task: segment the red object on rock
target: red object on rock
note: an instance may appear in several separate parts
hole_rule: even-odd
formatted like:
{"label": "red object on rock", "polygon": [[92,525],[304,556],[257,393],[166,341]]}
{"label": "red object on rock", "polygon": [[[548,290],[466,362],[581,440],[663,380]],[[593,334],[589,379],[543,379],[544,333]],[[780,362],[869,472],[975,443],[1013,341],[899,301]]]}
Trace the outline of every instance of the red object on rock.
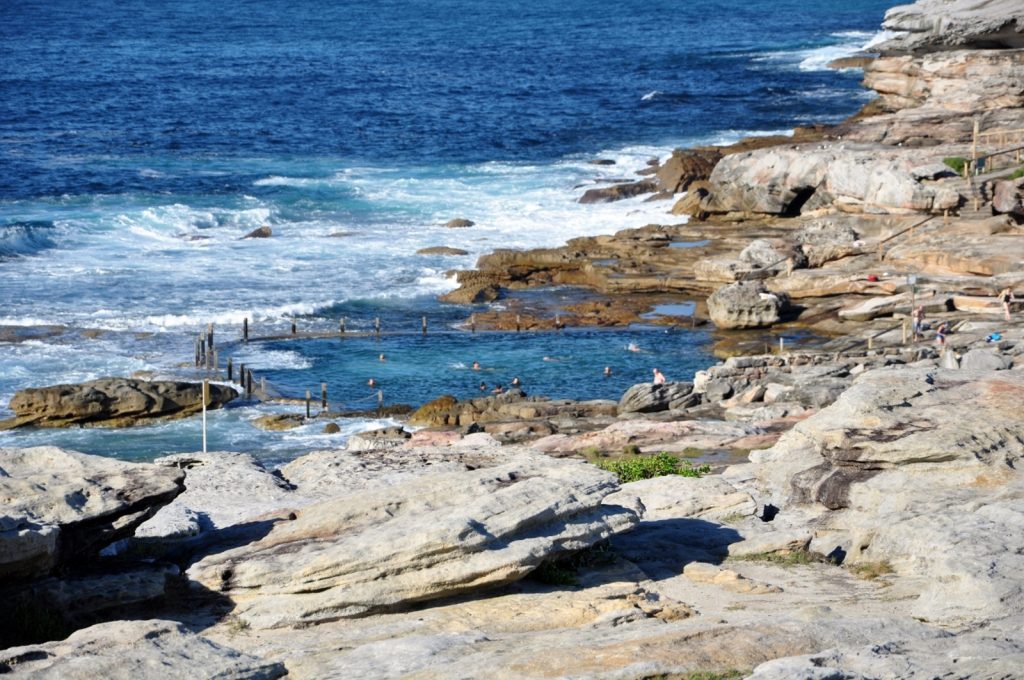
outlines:
{"label": "red object on rock", "polygon": [[870,282],[876,282],[878,281],[878,277],[872,274],[867,276],[867,280]]}

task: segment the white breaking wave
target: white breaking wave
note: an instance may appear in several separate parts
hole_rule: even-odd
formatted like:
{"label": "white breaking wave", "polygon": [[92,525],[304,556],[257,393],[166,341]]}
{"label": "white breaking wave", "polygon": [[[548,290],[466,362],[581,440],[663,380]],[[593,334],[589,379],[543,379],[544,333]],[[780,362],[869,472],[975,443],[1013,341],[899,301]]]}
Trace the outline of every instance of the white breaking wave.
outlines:
{"label": "white breaking wave", "polygon": [[892,36],[891,32],[883,31],[876,33],[857,31],[847,31],[832,34],[832,37],[842,39],[840,43],[810,50],[799,53],[802,57],[799,63],[799,69],[806,71],[818,71],[827,70],[830,63],[838,59],[870,51],[870,47],[886,40]]}

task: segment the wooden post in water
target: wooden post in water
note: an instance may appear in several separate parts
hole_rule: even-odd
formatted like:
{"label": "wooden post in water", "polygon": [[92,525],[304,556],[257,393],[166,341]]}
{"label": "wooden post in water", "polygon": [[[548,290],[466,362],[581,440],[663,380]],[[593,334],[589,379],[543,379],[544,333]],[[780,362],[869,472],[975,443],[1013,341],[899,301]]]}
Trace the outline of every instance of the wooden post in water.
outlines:
{"label": "wooden post in water", "polygon": [[381,323],[379,315],[378,317],[375,317],[375,333],[378,338],[380,337],[381,333]]}
{"label": "wooden post in water", "polygon": [[209,368],[215,372],[218,370],[219,365],[218,358],[218,354],[216,350],[214,350],[210,353],[211,355],[211,362]]}
{"label": "wooden post in water", "polygon": [[346,332],[346,322],[345,317],[340,318],[339,327],[339,331],[340,335],[344,335]]}
{"label": "wooden post in water", "polygon": [[381,419],[383,412],[383,390],[378,390],[377,398],[378,404],[377,413],[377,417]]}
{"label": "wooden post in water", "polygon": [[326,411],[328,406],[327,393],[327,382],[321,382],[321,408]]}
{"label": "wooden post in water", "polygon": [[241,363],[239,368],[238,379],[238,384],[244,388],[245,383],[246,365],[243,363]]}
{"label": "wooden post in water", "polygon": [[204,378],[202,388],[202,452],[207,454],[207,405],[209,401],[209,380]]}
{"label": "wooden post in water", "polygon": [[310,390],[306,390],[305,397],[305,415],[306,419],[309,419],[311,415],[310,405],[311,403],[311,394]]}
{"label": "wooden post in water", "polygon": [[233,381],[233,360],[230,356],[227,361],[227,379],[229,382]]}
{"label": "wooden post in water", "polygon": [[297,325],[294,319],[291,323],[291,335],[296,335],[297,333]]}
{"label": "wooden post in water", "polygon": [[245,385],[246,397],[251,397],[252,393],[252,385],[253,377],[252,370],[250,369],[246,371]]}
{"label": "wooden post in water", "polygon": [[249,338],[249,321],[247,316],[243,320],[243,342],[248,342]]}
{"label": "wooden post in water", "polygon": [[194,344],[194,366],[198,368],[200,365],[200,352],[199,339],[197,338]]}
{"label": "wooden post in water", "polygon": [[427,323],[427,317],[424,315],[422,318],[422,335],[425,336],[427,335],[428,324]]}
{"label": "wooden post in water", "polygon": [[207,365],[207,351],[205,339],[200,333],[199,341],[200,357],[199,366]]}
{"label": "wooden post in water", "polygon": [[214,327],[213,323],[209,323],[207,329],[207,346],[211,353],[214,349]]}

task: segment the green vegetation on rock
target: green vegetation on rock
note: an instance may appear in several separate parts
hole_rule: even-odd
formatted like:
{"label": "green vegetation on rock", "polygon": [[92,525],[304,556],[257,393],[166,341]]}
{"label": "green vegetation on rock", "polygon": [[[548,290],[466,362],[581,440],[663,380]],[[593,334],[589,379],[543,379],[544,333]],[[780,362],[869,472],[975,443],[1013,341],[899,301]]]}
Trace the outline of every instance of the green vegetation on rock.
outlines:
{"label": "green vegetation on rock", "polygon": [[688,461],[681,461],[675,456],[664,452],[651,456],[643,456],[627,459],[603,461],[596,461],[597,467],[615,473],[619,478],[620,483],[624,483],[674,474],[690,477],[699,477],[710,472],[710,465],[703,465],[695,466]]}
{"label": "green vegetation on rock", "polygon": [[803,565],[826,562],[827,560],[822,556],[816,553],[805,550],[791,550],[789,551],[784,551],[736,556],[731,556],[726,559],[733,561],[742,561],[765,562],[786,566]]}
{"label": "green vegetation on rock", "polygon": [[964,157],[957,156],[953,157],[948,157],[943,159],[943,163],[955,170],[958,174],[963,175],[965,166],[966,166],[968,160]]}

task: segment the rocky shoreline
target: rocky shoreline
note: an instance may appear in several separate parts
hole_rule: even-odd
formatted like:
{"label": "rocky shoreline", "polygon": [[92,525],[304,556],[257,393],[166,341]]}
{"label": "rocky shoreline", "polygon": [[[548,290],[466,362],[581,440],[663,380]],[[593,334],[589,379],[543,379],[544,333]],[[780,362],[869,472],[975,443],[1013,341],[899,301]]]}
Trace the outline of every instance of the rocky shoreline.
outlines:
{"label": "rocky shoreline", "polygon": [[[850,121],[720,149],[682,150],[629,183],[588,191],[586,202],[649,193],[687,221],[574,240],[560,248],[494,252],[457,276],[461,287],[448,299],[468,305],[506,296],[508,309],[473,314],[481,329],[629,324],[657,303],[695,301],[693,315],[661,319],[682,329],[714,323],[724,360],[684,382],[635,385],[618,402],[551,400],[517,391],[463,402],[444,396],[408,416],[414,432],[393,428],[352,436],[346,449],[311,452],[274,471],[241,453],[180,454],[141,465],[47,447],[0,450],[0,588],[10,612],[0,630],[0,671],[14,676],[130,678],[166,671],[188,677],[467,677],[726,678],[1023,677],[1024,458],[1024,322],[1016,309],[1007,321],[997,292],[1009,288],[1024,297],[1024,180],[1012,177],[1017,161],[967,182],[948,160],[970,157],[975,119],[983,130],[1024,128],[1024,15],[1012,2],[923,1],[889,11],[885,28],[905,32],[864,62],[865,83],[881,95]],[[9,426],[77,426],[190,415],[201,403],[193,385],[118,380],[26,392]],[[712,473],[628,481],[601,467],[660,453],[711,464]],[[581,287],[590,297],[569,307],[534,308],[518,303],[516,291],[555,285]],[[775,344],[796,328],[821,336],[813,349]],[[930,326],[915,338],[910,312],[923,307]],[[940,344],[934,331],[944,321],[950,329]]]}

